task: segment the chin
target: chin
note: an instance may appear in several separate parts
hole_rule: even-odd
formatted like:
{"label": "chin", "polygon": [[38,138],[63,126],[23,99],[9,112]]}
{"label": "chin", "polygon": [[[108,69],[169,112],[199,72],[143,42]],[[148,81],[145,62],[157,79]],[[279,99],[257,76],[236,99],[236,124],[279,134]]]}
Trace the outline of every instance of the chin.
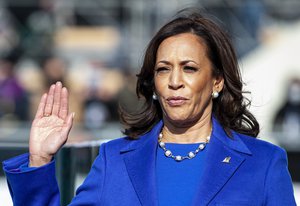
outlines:
{"label": "chin", "polygon": [[189,118],[183,117],[174,117],[170,116],[166,119],[168,119],[168,121],[172,122],[172,123],[184,125],[188,123],[189,122]]}

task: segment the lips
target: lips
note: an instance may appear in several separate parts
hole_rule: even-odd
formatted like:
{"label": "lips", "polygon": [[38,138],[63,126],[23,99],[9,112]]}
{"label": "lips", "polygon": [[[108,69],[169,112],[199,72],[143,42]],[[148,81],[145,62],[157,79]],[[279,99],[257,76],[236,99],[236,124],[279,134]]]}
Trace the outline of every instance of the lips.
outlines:
{"label": "lips", "polygon": [[185,104],[188,99],[184,97],[178,96],[171,96],[173,97],[169,97],[165,100],[167,100],[168,105],[173,106],[180,106],[184,104]]}

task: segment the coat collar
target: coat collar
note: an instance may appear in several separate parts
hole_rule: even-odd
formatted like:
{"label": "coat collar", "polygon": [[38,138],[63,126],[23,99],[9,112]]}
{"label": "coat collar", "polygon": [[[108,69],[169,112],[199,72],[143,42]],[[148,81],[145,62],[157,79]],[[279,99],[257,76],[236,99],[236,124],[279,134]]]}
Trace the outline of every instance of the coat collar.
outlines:
{"label": "coat collar", "polygon": [[[223,128],[220,124],[217,119],[213,117],[212,119],[213,127],[212,131],[211,140],[216,138],[229,148],[238,152],[240,152],[251,155],[252,153],[240,138],[238,134],[236,132],[232,131],[233,137],[229,137],[226,133]],[[141,136],[138,140],[133,140],[129,143],[123,148],[121,149],[121,153],[127,152],[133,150],[143,147],[146,144],[152,142],[152,143],[156,143],[156,141],[161,130],[163,126],[163,121],[161,120],[147,133],[146,134]]]}
{"label": "coat collar", "polygon": [[[252,153],[240,138],[238,134],[234,132],[232,138],[228,137],[224,130],[217,120],[213,117],[213,128],[210,142],[208,146],[206,160],[204,164],[204,170],[200,187],[198,190],[198,195],[196,195],[195,204],[208,205],[209,203],[228,180],[243,162],[245,158],[243,154],[251,155]],[[137,140],[133,140],[121,150],[128,174],[135,190],[142,205],[154,206],[158,205],[156,182],[156,172],[155,168],[157,143],[157,139],[163,125],[163,121],[161,121],[155,125],[151,131],[142,136]],[[226,157],[230,157],[230,163],[226,163],[222,162]]]}
{"label": "coat collar", "polygon": [[240,138],[239,134],[233,131],[232,132],[232,137],[230,137],[228,136],[223,128],[218,121],[214,118],[212,118],[213,127],[211,140],[216,139],[217,139],[221,142],[226,146],[231,149],[236,151],[239,152],[251,155],[252,153]]}
{"label": "coat collar", "polygon": [[[245,160],[245,155],[251,155],[252,153],[240,138],[239,134],[232,132],[233,136],[229,137],[224,130],[217,120],[213,118],[213,127],[212,136],[209,144],[207,148],[206,160],[203,165],[204,169],[201,183],[194,201],[195,205],[209,205],[213,199],[235,172]],[[225,160],[229,160],[226,162]]]}
{"label": "coat collar", "polygon": [[146,206],[158,206],[157,192],[155,171],[155,169],[157,142],[158,135],[163,125],[162,120],[159,123],[155,125],[151,131],[142,136],[137,140],[133,140],[124,148],[121,151],[127,170],[129,177],[140,201],[141,205]]}

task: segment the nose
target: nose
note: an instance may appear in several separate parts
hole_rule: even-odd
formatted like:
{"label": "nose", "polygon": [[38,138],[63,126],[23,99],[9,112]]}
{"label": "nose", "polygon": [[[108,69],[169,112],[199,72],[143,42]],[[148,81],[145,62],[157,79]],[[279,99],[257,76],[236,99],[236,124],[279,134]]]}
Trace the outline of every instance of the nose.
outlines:
{"label": "nose", "polygon": [[168,87],[171,89],[176,90],[184,87],[183,78],[182,80],[182,75],[179,70],[175,70],[174,68],[170,74],[169,78],[169,82]]}

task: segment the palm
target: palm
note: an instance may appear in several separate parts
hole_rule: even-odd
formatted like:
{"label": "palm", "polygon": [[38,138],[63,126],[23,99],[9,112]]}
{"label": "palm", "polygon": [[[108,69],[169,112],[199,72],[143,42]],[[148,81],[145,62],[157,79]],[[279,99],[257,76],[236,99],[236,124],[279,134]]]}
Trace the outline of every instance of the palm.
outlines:
{"label": "palm", "polygon": [[42,151],[47,154],[54,155],[61,145],[63,145],[67,139],[67,135],[63,131],[63,127],[66,127],[64,120],[56,116],[52,115],[52,116],[40,118],[35,120],[32,125],[30,143],[30,152],[34,154],[34,153],[38,153],[35,151]]}
{"label": "palm", "polygon": [[40,102],[35,118],[32,124],[30,135],[29,145],[30,159],[30,165],[36,166],[40,166],[49,162],[52,158],[64,144],[67,140],[73,121],[73,114],[69,114],[68,107],[68,92],[66,88],[62,88],[62,84],[59,82],[51,86],[48,93],[43,95]]}

